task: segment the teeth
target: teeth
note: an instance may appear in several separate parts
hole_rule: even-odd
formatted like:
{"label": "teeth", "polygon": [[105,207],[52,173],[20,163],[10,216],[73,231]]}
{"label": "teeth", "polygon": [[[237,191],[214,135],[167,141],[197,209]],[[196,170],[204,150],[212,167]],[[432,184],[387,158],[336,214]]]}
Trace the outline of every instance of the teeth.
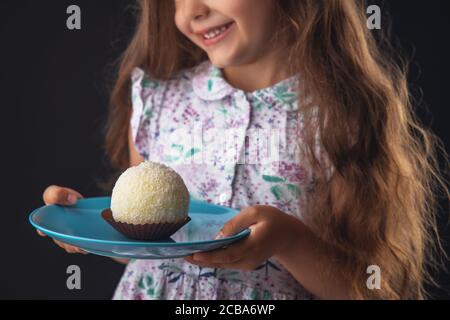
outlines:
{"label": "teeth", "polygon": [[215,29],[203,35],[204,38],[207,39],[215,38],[216,37],[222,33],[227,30],[227,26],[222,26],[222,27]]}

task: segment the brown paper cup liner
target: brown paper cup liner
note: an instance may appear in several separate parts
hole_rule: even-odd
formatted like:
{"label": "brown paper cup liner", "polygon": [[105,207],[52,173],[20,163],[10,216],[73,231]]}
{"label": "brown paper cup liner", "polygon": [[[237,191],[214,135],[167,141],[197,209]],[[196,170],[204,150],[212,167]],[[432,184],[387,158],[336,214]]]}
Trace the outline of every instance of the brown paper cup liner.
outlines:
{"label": "brown paper cup liner", "polygon": [[166,239],[172,235],[187,223],[191,220],[190,217],[186,217],[186,219],[182,221],[174,223],[159,223],[145,224],[137,225],[119,222],[114,220],[111,209],[104,209],[101,214],[103,219],[107,222],[119,232],[125,236],[132,239],[139,240],[143,240],[150,241]]}

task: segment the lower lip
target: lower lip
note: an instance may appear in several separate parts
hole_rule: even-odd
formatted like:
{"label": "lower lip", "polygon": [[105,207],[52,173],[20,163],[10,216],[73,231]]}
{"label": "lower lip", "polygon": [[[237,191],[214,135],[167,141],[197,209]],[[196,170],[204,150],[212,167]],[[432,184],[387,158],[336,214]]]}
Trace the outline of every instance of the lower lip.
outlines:
{"label": "lower lip", "polygon": [[234,22],[228,26],[227,30],[222,33],[216,37],[211,39],[206,39],[201,36],[203,42],[206,46],[210,46],[216,44],[225,38],[230,32],[234,25]]}

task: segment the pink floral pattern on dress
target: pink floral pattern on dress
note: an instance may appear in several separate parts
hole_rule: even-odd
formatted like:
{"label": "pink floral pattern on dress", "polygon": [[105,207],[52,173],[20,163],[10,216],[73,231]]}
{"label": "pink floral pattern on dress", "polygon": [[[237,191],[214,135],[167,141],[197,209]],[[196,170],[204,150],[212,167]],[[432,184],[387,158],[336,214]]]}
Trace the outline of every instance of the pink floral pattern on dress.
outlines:
{"label": "pink floral pattern on dress", "polygon": [[[186,70],[170,80],[156,81],[140,68],[135,69],[132,76],[132,110],[131,125],[135,146],[146,160],[162,162],[172,167],[182,176],[192,196],[210,202],[239,209],[258,204],[270,205],[301,219],[309,189],[313,180],[298,154],[290,146],[300,142],[302,122],[297,103],[297,91],[300,76],[294,76],[268,88],[247,93],[232,87],[223,77],[220,70],[207,61],[192,69]],[[270,259],[251,272],[211,268],[203,268],[190,264],[182,259],[164,260],[132,260],[128,265],[114,295],[114,299],[307,299],[312,297],[277,260]],[[276,155],[264,162],[260,161],[268,149]]]}

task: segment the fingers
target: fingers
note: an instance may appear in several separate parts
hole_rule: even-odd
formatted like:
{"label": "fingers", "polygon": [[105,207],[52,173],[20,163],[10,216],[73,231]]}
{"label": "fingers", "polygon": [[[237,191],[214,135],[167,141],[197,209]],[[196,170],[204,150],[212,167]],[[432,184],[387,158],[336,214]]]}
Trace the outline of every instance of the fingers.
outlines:
{"label": "fingers", "polygon": [[38,230],[35,231],[39,234],[37,235],[39,235],[43,237],[46,237],[46,235],[40,231]]}
{"label": "fingers", "polygon": [[83,196],[75,190],[68,188],[67,188],[54,185],[50,186],[44,191],[43,196],[44,203],[47,205],[53,204],[66,205],[72,205],[76,203],[78,199],[83,198]]}
{"label": "fingers", "polygon": [[[53,239],[54,243],[64,250],[69,253],[74,253],[87,254],[89,253],[77,247],[66,244],[57,240]],[[36,230],[39,235],[43,237],[47,236],[46,235],[40,231],[38,230]]]}
{"label": "fingers", "polygon": [[129,263],[130,261],[130,259],[114,258],[112,258],[112,259],[121,264],[124,264],[125,265]]}
{"label": "fingers", "polygon": [[[72,205],[76,203],[78,199],[83,198],[83,196],[78,192],[70,188],[62,187],[53,185],[48,187],[47,187],[43,194],[43,200],[46,205],[54,204],[65,205]],[[67,252],[70,253],[75,253],[88,254],[87,252],[77,247],[69,245],[59,241],[52,239],[56,244]],[[37,233],[41,236],[45,236],[46,235],[37,229]]]}
{"label": "fingers", "polygon": [[218,263],[222,263],[229,264],[237,262],[243,259],[248,256],[252,247],[251,240],[249,239],[245,239],[233,244],[228,247],[224,249],[219,249],[206,252],[195,253],[192,257],[194,261],[199,262]]}
{"label": "fingers", "polygon": [[248,207],[243,210],[225,224],[221,230],[218,234],[215,239],[218,239],[225,236],[225,237],[234,235],[249,227],[251,225],[257,222],[257,210],[253,207]]}
{"label": "fingers", "polygon": [[[196,253],[189,257],[185,258],[188,262],[199,265],[211,267],[216,267],[225,265],[228,267],[238,266],[241,261],[248,257],[253,247],[254,247],[252,238],[247,238],[231,245],[224,249],[219,249],[206,252]],[[221,230],[215,238],[216,239],[233,235],[238,233],[247,228],[252,228],[252,225],[258,222],[256,209],[252,207],[248,207],[239,213],[225,224]]]}
{"label": "fingers", "polygon": [[55,240],[53,240],[59,247],[63,249],[68,253],[75,254],[75,253],[84,254],[88,254],[87,252],[77,247],[69,245],[59,241]]}

